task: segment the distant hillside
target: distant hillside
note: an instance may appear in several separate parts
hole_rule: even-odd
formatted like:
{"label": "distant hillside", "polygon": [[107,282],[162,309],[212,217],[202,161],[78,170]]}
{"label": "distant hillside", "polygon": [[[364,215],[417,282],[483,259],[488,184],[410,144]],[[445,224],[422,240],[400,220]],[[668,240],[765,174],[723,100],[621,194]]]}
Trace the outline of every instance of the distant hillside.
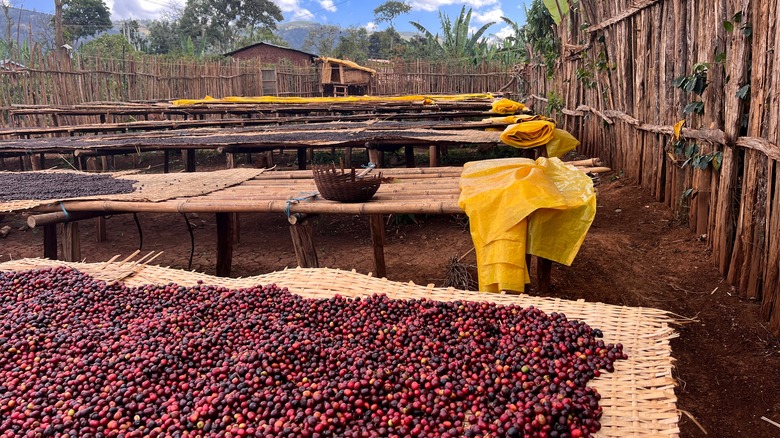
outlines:
{"label": "distant hillside", "polygon": [[311,30],[315,30],[322,25],[321,24],[312,22],[302,21],[294,21],[290,22],[279,24],[275,34],[287,42],[292,49],[303,50],[304,41]]}
{"label": "distant hillside", "polygon": [[[34,42],[42,45],[51,44],[54,37],[54,31],[50,25],[52,16],[51,14],[11,7],[10,10],[10,15],[12,23],[11,32],[11,38],[14,43],[24,44],[30,41],[31,37]],[[6,19],[4,14],[0,13],[0,39],[6,39]]]}

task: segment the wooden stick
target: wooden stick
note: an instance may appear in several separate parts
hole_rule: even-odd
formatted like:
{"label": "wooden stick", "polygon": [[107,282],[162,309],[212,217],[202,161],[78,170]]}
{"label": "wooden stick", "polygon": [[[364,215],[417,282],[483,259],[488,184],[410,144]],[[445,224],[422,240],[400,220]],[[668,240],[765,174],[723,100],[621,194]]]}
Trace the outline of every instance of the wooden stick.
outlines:
{"label": "wooden stick", "polygon": [[318,268],[319,264],[315,247],[313,241],[313,235],[311,222],[304,216],[300,216],[296,223],[290,225],[290,231],[296,256],[298,266],[306,268]]}
{"label": "wooden stick", "polygon": [[64,224],[63,225],[63,236],[62,240],[63,244],[63,260],[69,262],[76,262],[81,261],[80,235],[78,222],[69,222]]}

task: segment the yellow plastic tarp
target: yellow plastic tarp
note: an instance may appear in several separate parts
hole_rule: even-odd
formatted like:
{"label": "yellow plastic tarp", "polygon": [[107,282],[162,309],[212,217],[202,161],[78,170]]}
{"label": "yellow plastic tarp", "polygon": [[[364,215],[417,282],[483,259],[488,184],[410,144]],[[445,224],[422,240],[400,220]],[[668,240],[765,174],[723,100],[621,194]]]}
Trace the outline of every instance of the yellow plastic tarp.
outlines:
{"label": "yellow plastic tarp", "polygon": [[503,98],[492,103],[492,112],[499,114],[514,114],[527,108],[524,104],[507,99]]}
{"label": "yellow plastic tarp", "polygon": [[476,250],[480,291],[498,292],[503,290],[522,291],[529,278],[525,257],[527,253],[567,265],[572,263],[595,216],[596,208],[595,192],[590,177],[556,158],[542,158],[536,159],[515,158],[477,161],[466,163],[460,181],[459,205],[469,217],[472,237]]}
{"label": "yellow plastic tarp", "polygon": [[501,117],[493,117],[482,119],[482,122],[490,122],[491,124],[502,125],[506,125],[538,120],[544,120],[551,121],[553,120],[541,115],[519,114],[521,115],[512,115]]}
{"label": "yellow plastic tarp", "polygon": [[534,121],[523,122],[507,126],[499,138],[506,144],[514,147],[523,148],[529,148],[544,145],[548,143],[552,140],[556,127],[554,122],[543,120],[532,120]]}
{"label": "yellow plastic tarp", "polygon": [[454,102],[472,100],[488,100],[493,98],[491,94],[462,94],[460,95],[415,95],[393,96],[357,96],[335,97],[288,97],[266,96],[251,97],[231,96],[218,99],[208,96],[203,99],[179,99],[171,101],[172,105],[183,106],[202,104],[231,103],[231,104],[240,103],[254,104],[258,103],[273,104],[317,104],[369,102],[426,102],[430,104],[440,101]]}
{"label": "yellow plastic tarp", "polygon": [[556,129],[553,134],[553,136],[549,143],[547,143],[546,148],[548,157],[561,157],[570,151],[576,148],[580,143],[577,139],[568,132],[562,129]]}

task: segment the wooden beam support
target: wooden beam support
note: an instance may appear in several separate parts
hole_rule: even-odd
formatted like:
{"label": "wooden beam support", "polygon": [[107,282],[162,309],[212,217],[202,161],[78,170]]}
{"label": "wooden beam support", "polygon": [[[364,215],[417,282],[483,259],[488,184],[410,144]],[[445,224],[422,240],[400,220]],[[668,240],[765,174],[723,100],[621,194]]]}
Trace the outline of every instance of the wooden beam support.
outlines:
{"label": "wooden beam support", "polygon": [[105,242],[107,239],[107,229],[106,220],[105,216],[100,216],[95,220],[96,228],[96,242]]}
{"label": "wooden beam support", "polygon": [[63,256],[63,260],[69,262],[76,262],[81,261],[80,233],[79,228],[79,222],[69,222],[63,224],[63,234],[62,238]]}
{"label": "wooden beam support", "polygon": [[439,167],[439,154],[440,150],[438,145],[430,145],[429,150],[429,166],[432,167]]}
{"label": "wooden beam support", "polygon": [[411,145],[406,145],[405,147],[404,145],[405,159],[405,164],[407,168],[414,168],[415,166],[415,162],[414,147]]}
{"label": "wooden beam support", "polygon": [[369,215],[369,220],[371,235],[374,257],[374,272],[377,277],[381,278],[386,277],[386,265],[384,255],[385,232],[384,215]]}
{"label": "wooden beam support", "polygon": [[551,283],[551,279],[552,261],[541,257],[536,257],[537,263],[537,273],[536,273],[538,289],[540,293],[545,294],[549,293]]}
{"label": "wooden beam support", "polygon": [[377,168],[381,168],[382,166],[382,162],[381,151],[375,148],[369,148],[368,151],[369,160],[372,164],[373,162]]}
{"label": "wooden beam support", "polygon": [[169,173],[170,157],[170,153],[169,149],[164,151],[164,155],[163,172],[165,173]]}
{"label": "wooden beam support", "polygon": [[229,213],[216,213],[217,239],[217,252],[216,275],[223,277],[229,276],[231,271],[233,248],[233,241],[232,222]]}
{"label": "wooden beam support", "polygon": [[316,250],[313,241],[313,237],[312,226],[306,215],[299,214],[295,214],[290,217],[290,231],[296,256],[298,266],[306,268],[318,268],[319,266]]}
{"label": "wooden beam support", "polygon": [[196,170],[195,149],[187,149],[182,151],[182,157],[184,162],[185,172],[195,172]]}
{"label": "wooden beam support", "polygon": [[307,161],[306,160],[306,148],[300,147],[298,147],[297,150],[298,170],[305,170]]}
{"label": "wooden beam support", "polygon": [[44,226],[43,235],[43,257],[47,259],[53,260],[57,260],[58,256],[58,246],[57,225],[54,223]]}
{"label": "wooden beam support", "polygon": [[352,147],[347,147],[344,149],[345,159],[344,157],[345,167],[351,169],[352,167]]}

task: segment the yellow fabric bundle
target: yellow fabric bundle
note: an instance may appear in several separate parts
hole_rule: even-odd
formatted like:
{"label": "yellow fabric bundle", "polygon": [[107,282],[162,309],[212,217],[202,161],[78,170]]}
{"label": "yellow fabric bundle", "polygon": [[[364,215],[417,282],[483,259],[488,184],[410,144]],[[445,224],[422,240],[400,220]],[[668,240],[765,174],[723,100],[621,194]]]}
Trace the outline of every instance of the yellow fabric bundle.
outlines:
{"label": "yellow fabric bundle", "polygon": [[524,104],[507,99],[503,98],[492,103],[492,112],[499,114],[513,114],[523,110],[527,108]]}
{"label": "yellow fabric bundle", "polygon": [[507,126],[501,135],[500,138],[505,144],[520,148],[527,148],[539,146],[547,144],[553,137],[555,130],[555,123],[550,121],[542,120],[534,120],[515,124]]}
{"label": "yellow fabric bundle", "polygon": [[469,215],[472,238],[476,249],[480,290],[494,292],[505,290],[522,291],[529,278],[525,257],[525,252],[567,265],[573,261],[595,216],[596,202],[592,181],[583,173],[557,159],[540,158],[536,160],[518,158],[490,160],[466,163],[460,181],[461,194],[458,205]]}

